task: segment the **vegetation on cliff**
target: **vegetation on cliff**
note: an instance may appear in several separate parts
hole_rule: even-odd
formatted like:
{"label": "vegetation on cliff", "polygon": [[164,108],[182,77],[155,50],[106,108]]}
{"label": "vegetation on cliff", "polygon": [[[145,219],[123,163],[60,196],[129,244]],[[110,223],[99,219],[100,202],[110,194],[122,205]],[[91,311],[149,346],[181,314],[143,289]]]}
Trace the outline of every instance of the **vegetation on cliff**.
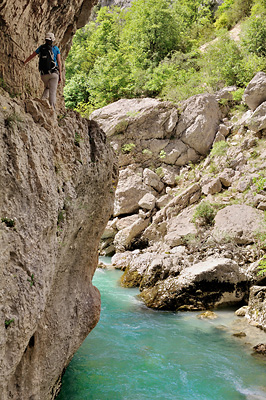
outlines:
{"label": "vegetation on cliff", "polygon": [[[93,110],[104,106],[121,98],[154,97],[177,102],[197,93],[216,91],[225,86],[236,85],[241,91],[259,70],[266,71],[266,58],[265,45],[266,31],[265,24],[266,4],[265,0],[226,0],[217,8],[211,0],[202,1],[198,0],[134,0],[130,9],[122,10],[117,7],[112,8],[102,7],[97,12],[97,18],[76,33],[71,51],[66,62],[66,77],[65,98],[67,107],[74,108],[87,115]],[[237,23],[241,24],[240,40],[236,41],[230,36],[229,31]]]}

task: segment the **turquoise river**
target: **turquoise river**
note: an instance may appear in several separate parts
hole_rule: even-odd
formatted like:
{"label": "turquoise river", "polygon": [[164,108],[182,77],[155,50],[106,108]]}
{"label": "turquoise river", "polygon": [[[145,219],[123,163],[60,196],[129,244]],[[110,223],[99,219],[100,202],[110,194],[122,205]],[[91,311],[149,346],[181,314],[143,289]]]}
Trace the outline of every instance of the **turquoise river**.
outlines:
{"label": "turquoise river", "polygon": [[251,355],[251,347],[244,344],[243,340],[232,336],[230,326],[236,318],[231,310],[217,311],[218,318],[214,320],[204,320],[197,318],[198,312],[160,312],[148,309],[137,299],[138,289],[125,289],[117,285],[121,271],[97,269],[93,283],[102,293],[102,309],[100,321],[97,326],[89,335],[73,358],[63,378],[62,389],[56,400],[205,400],[266,400],[266,362],[262,359]]}

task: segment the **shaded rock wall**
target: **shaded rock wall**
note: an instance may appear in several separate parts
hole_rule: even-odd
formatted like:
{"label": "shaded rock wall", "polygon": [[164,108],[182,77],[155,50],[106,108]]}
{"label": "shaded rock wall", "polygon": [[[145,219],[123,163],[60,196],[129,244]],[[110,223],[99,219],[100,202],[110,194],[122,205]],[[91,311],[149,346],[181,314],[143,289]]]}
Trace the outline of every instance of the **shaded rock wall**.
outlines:
{"label": "shaded rock wall", "polygon": [[265,331],[266,331],[266,287],[264,286],[253,286],[250,291],[250,295],[248,307],[246,315],[246,317],[249,321],[251,323],[254,325],[259,327]]}
{"label": "shaded rock wall", "polygon": [[44,40],[45,33],[49,31],[54,32],[56,39],[55,43],[60,49],[62,53],[63,62],[70,48],[73,36],[77,28],[83,27],[88,20],[90,15],[90,11],[95,2],[94,0],[79,0],[64,2],[57,0],[42,1],[38,0],[3,0],[0,5],[0,40],[1,44],[0,55],[0,76],[3,81],[6,88],[12,93],[18,94],[23,97],[36,96],[40,95],[43,86],[39,76],[37,65],[37,60],[33,60],[25,68],[21,62],[38,47]]}
{"label": "shaded rock wall", "polygon": [[100,296],[97,289],[91,283],[98,257],[98,243],[108,219],[112,213],[114,190],[117,173],[113,151],[105,144],[105,135],[93,121],[89,122],[74,113],[62,115],[58,121],[46,102],[29,100],[25,104],[0,95],[0,234],[1,240],[0,263],[1,272],[0,289],[0,313],[1,317],[0,332],[0,382],[1,400],[12,399],[46,400],[54,398],[56,383],[74,353],[98,320],[100,311]]}

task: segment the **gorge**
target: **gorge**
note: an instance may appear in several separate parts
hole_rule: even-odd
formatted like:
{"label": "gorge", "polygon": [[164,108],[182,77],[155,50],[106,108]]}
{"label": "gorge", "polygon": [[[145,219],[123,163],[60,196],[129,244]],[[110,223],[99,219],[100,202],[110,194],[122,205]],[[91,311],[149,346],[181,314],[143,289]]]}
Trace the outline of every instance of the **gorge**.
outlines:
{"label": "gorge", "polygon": [[266,329],[265,276],[258,274],[260,265],[264,266],[266,191],[265,172],[266,96],[266,73],[258,72],[246,86],[243,99],[234,100],[238,87],[230,86],[213,93],[197,94],[178,104],[149,97],[121,99],[93,112],[89,119],[82,118],[76,111],[65,110],[61,87],[59,91],[57,113],[53,112],[46,101],[40,100],[41,82],[35,60],[24,68],[22,60],[41,43],[47,30],[54,32],[64,60],[68,53],[75,30],[87,23],[94,2],[80,0],[62,4],[57,0],[12,2],[2,1],[0,8],[1,65],[0,72],[1,182],[0,202],[1,268],[2,276],[0,285],[1,327],[0,386],[2,399],[33,400],[53,400],[58,394],[62,374],[80,345],[100,319],[100,294],[92,282],[100,254],[113,257],[113,267],[122,270],[121,284],[128,288],[139,288],[140,296],[147,307],[168,312],[204,311],[223,306],[244,307],[238,311],[255,328]]}
{"label": "gorge", "polygon": [[63,3],[56,1],[3,1],[0,6],[1,68],[0,110],[1,148],[1,194],[0,198],[1,272],[0,296],[1,312],[0,383],[1,399],[46,400],[55,398],[62,372],[83,340],[98,321],[100,313],[100,294],[90,281],[97,266],[99,240],[112,210],[117,174],[116,160],[113,151],[107,143],[105,135],[96,124],[81,118],[77,113],[64,111],[62,99],[58,102],[62,113],[54,113],[47,102],[33,98],[40,95],[42,85],[35,62],[24,68],[21,61],[43,42],[45,33],[49,30],[55,33],[57,43],[65,57],[71,44],[71,38],[77,28],[86,23],[93,2],[84,1]]}

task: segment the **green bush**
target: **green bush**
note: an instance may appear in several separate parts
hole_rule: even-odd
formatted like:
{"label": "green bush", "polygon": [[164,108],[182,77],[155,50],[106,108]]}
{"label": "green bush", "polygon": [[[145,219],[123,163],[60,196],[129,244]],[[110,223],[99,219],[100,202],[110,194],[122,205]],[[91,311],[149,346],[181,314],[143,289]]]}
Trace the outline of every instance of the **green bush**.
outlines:
{"label": "green bush", "polygon": [[137,146],[133,143],[127,143],[129,144],[124,144],[121,148],[122,153],[124,154],[128,154]]}
{"label": "green bush", "polygon": [[265,22],[266,14],[261,15],[256,15],[252,17],[244,24],[243,29],[243,33],[242,37],[243,45],[247,51],[255,54],[259,57],[266,57],[266,45],[265,47],[266,39],[266,26]]}
{"label": "green bush", "polygon": [[210,154],[211,158],[215,157],[216,156],[221,156],[225,155],[229,146],[229,144],[225,141],[220,141],[215,143],[214,143]]}
{"label": "green bush", "polygon": [[262,259],[260,261],[258,267],[258,271],[259,269],[258,275],[265,275],[266,273],[266,255],[264,255]]}
{"label": "green bush", "polygon": [[212,206],[208,201],[202,201],[196,208],[196,209],[193,215],[192,222],[199,226],[206,225],[212,225],[214,224],[214,220],[216,213],[215,209]]}
{"label": "green bush", "polygon": [[217,19],[215,23],[216,30],[217,29],[225,28],[229,29],[235,25],[239,21],[250,15],[253,4],[253,0],[225,0],[222,5],[218,7],[216,14]]}
{"label": "green bush", "polygon": [[259,193],[263,191],[266,187],[266,177],[262,173],[257,177],[253,178],[253,182],[255,185],[257,189],[257,193]]}

